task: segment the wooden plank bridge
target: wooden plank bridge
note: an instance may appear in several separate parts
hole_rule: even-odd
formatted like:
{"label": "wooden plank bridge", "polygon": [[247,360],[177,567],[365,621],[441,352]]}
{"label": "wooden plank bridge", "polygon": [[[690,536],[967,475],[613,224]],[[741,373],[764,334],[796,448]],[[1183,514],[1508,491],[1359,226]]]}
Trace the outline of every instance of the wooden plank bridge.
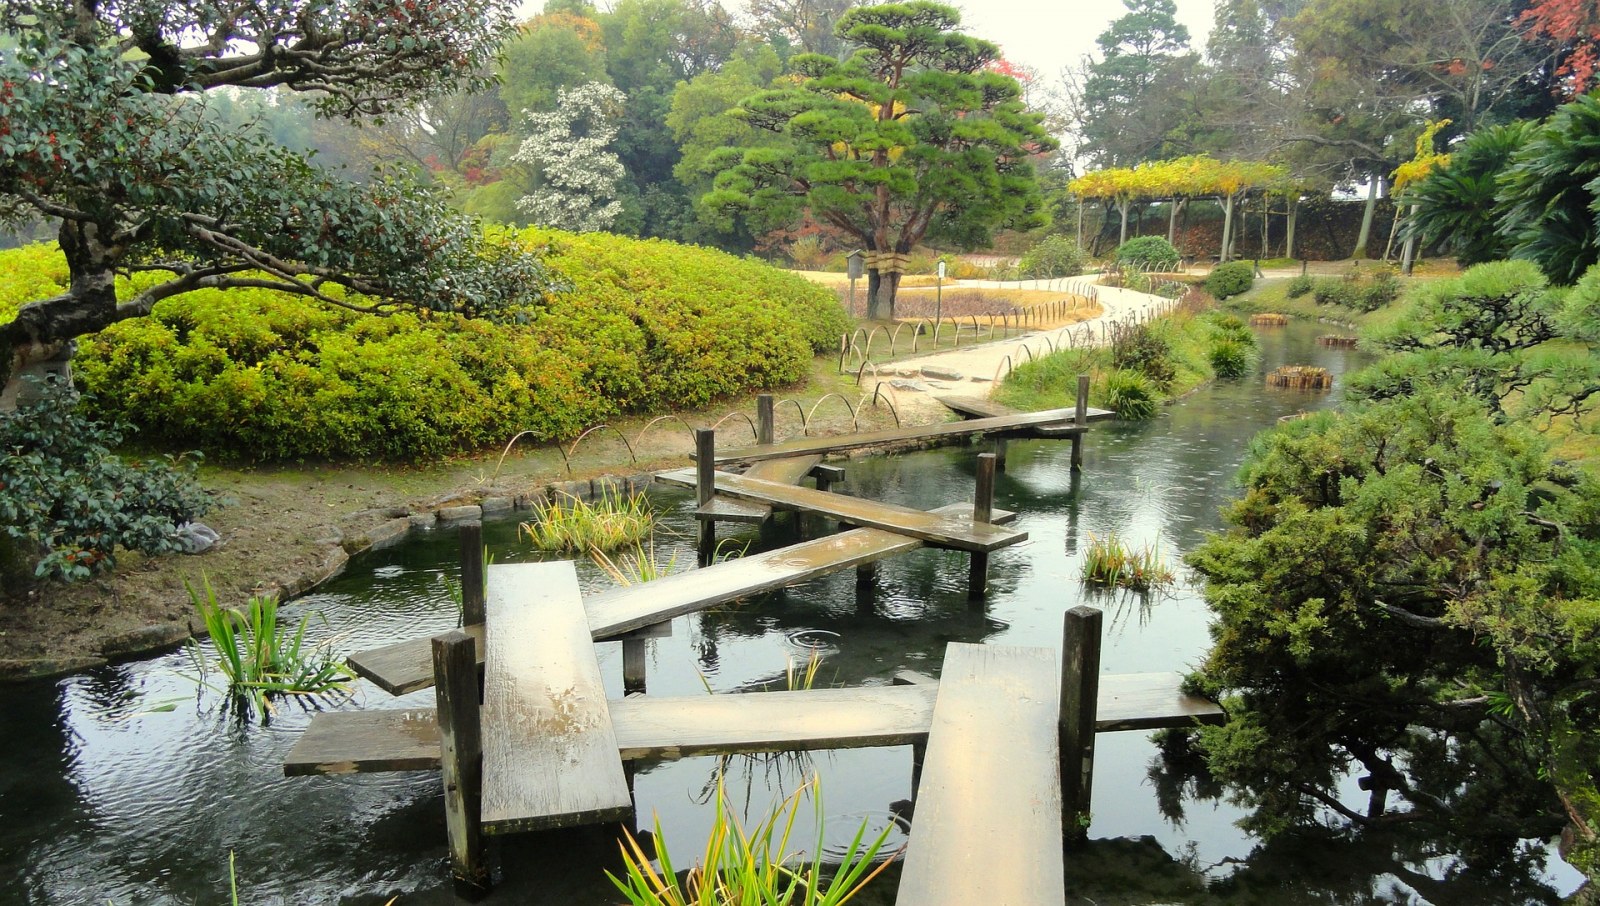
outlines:
{"label": "wooden plank bridge", "polygon": [[[697,468],[663,473],[659,480],[697,488],[702,550],[716,520],[760,522],[777,509],[823,515],[847,527],[838,534],[632,586],[582,597],[569,562],[483,567],[478,526],[461,530],[466,629],[351,655],[350,667],[394,694],[435,686],[435,708],[318,713],[283,765],[290,776],[436,770],[443,776],[452,873],[460,893],[470,897],[488,890],[482,835],[622,820],[633,814],[626,762],[700,755],[910,745],[917,805],[901,887],[900,903],[1062,903],[1062,840],[1086,824],[1095,733],[1220,722],[1225,715],[1214,703],[1183,693],[1178,674],[1098,675],[1099,612],[1080,607],[1066,613],[1059,680],[1053,649],[950,644],[941,682],[901,676],[893,686],[677,697],[643,695],[644,640],[666,629],[673,618],[747,595],[780,588],[926,546],[966,551],[972,558],[970,598],[981,607],[988,554],[1026,539],[1026,533],[1003,527],[1016,516],[992,506],[997,455],[980,456],[975,502],[922,511],[831,493],[838,472],[820,464],[824,453],[915,438],[970,435],[1070,437],[1077,455],[1088,420],[1110,415],[1086,408],[1082,379],[1076,409],[1014,414],[958,397],[944,401],[970,420],[906,431],[771,443],[770,401],[758,447],[717,455],[710,431],[697,432]],[[606,700],[593,643],[622,639],[625,699]],[[743,475],[715,470],[716,462],[755,461]],[[819,481],[816,489],[797,486],[808,474]],[[1002,856],[1012,868],[995,871],[993,860]]]}

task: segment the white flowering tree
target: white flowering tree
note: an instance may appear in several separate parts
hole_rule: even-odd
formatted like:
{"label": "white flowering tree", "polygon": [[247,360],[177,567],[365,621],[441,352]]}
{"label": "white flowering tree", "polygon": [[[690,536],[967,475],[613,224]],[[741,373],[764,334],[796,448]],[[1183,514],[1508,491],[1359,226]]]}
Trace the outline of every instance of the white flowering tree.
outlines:
{"label": "white flowering tree", "polygon": [[578,232],[599,231],[609,227],[622,210],[616,187],[626,172],[618,156],[607,148],[618,133],[617,119],[626,97],[623,92],[603,82],[590,82],[559,93],[556,109],[548,112],[525,112],[525,120],[529,133],[512,159],[539,169],[540,186],[517,201],[517,206],[537,224]]}

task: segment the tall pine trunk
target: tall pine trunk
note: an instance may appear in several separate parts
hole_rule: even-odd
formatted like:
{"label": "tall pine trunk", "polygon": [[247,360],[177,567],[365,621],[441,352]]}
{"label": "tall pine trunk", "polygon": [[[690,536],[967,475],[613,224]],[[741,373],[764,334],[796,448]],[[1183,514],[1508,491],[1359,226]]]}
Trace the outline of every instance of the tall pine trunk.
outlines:
{"label": "tall pine trunk", "polygon": [[1285,257],[1291,259],[1295,259],[1295,239],[1298,211],[1299,198],[1298,194],[1292,194],[1288,200],[1286,222]]}
{"label": "tall pine trunk", "polygon": [[1233,241],[1234,196],[1230,194],[1224,198],[1224,219],[1221,243],[1218,256],[1221,263],[1230,260],[1230,252]]}
{"label": "tall pine trunk", "polygon": [[1368,193],[1356,245],[1351,254],[1352,259],[1365,259],[1368,255],[1368,248],[1374,219],[1378,189],[1379,179],[1374,175],[1369,181]]}

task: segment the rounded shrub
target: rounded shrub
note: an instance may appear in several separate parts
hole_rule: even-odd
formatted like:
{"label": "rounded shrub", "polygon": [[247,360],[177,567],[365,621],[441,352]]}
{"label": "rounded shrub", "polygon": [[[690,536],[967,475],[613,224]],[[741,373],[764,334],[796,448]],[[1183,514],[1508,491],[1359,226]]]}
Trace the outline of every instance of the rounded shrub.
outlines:
{"label": "rounded shrub", "polygon": [[1357,306],[1359,292],[1357,286],[1351,281],[1341,278],[1322,278],[1315,281],[1311,294],[1317,303],[1323,305],[1333,305],[1353,308]]}
{"label": "rounded shrub", "polygon": [[1169,387],[1176,376],[1176,366],[1173,360],[1172,345],[1166,336],[1154,330],[1145,322],[1117,332],[1112,341],[1112,364],[1117,370],[1139,373],[1157,388],[1163,390]]}
{"label": "rounded shrub", "polygon": [[1045,237],[1021,256],[1018,267],[1023,277],[1068,277],[1082,274],[1085,256],[1076,243],[1067,237],[1059,234]]}
{"label": "rounded shrub", "polygon": [[1156,236],[1144,236],[1132,239],[1118,247],[1114,254],[1114,259],[1117,264],[1148,269],[1175,269],[1181,259],[1176,248],[1164,238]]}
{"label": "rounded shrub", "polygon": [[1125,369],[1116,369],[1105,377],[1104,394],[1107,407],[1114,411],[1119,419],[1134,420],[1146,420],[1155,416],[1159,392],[1153,382],[1141,372]]}
{"label": "rounded shrub", "polygon": [[[834,348],[849,322],[836,297],[825,288],[760,262],[663,241],[529,229],[519,235],[528,246],[545,248],[547,265],[571,287],[554,295],[520,324],[499,324],[447,315],[404,312],[386,316],[360,314],[265,290],[208,290],[164,300],[149,317],[121,322],[83,344],[76,362],[81,382],[96,398],[94,414],[136,427],[142,442],[255,460],[314,459],[427,460],[497,444],[525,429],[537,440],[561,439],[619,414],[698,407],[734,393],[787,385],[804,378],[814,354]],[[12,253],[0,253],[0,273]]]}
{"label": "rounded shrub", "polygon": [[1217,265],[1207,277],[1204,284],[1206,291],[1219,300],[1242,294],[1253,286],[1254,278],[1254,266],[1250,262],[1234,261]]}
{"label": "rounded shrub", "polygon": [[1289,298],[1300,298],[1312,292],[1315,283],[1312,277],[1302,274],[1294,277],[1287,283],[1286,293]]}

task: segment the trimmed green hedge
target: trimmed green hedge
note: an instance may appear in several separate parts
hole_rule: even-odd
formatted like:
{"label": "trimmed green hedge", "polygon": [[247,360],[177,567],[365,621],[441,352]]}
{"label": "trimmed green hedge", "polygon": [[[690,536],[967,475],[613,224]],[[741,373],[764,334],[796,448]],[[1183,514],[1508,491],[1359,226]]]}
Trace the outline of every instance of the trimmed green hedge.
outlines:
{"label": "trimmed green hedge", "polygon": [[[572,436],[583,428],[623,413],[690,409],[730,394],[785,385],[803,379],[814,354],[833,348],[849,323],[835,296],[826,289],[762,263],[663,241],[529,229],[520,235],[531,245],[548,247],[548,264],[571,284],[524,326],[418,313],[370,317],[283,294],[257,290],[201,291],[159,303],[152,316],[118,324],[84,343],[75,363],[81,385],[94,399],[95,415],[134,426],[142,442],[259,460],[311,458],[423,460],[498,444],[524,429],[545,440]],[[0,319],[65,274],[54,248],[36,246],[0,255]]]}

